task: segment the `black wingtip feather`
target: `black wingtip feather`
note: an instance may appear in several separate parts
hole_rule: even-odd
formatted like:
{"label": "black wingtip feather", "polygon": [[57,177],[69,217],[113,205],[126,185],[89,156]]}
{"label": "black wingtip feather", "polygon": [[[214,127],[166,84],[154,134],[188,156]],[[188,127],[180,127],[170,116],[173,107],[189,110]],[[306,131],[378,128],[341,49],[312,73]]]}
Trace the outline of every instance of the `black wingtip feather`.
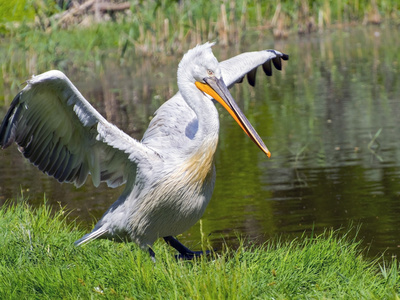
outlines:
{"label": "black wingtip feather", "polygon": [[281,58],[286,61],[289,60],[289,55],[285,54],[282,53],[282,54]]}
{"label": "black wingtip feather", "polygon": [[254,69],[250,71],[247,75],[247,79],[250,85],[254,87],[255,86],[256,78],[257,68],[254,68]]}
{"label": "black wingtip feather", "polygon": [[262,66],[264,73],[268,76],[272,76],[272,68],[271,61],[269,60],[266,62],[265,62]]}
{"label": "black wingtip feather", "polygon": [[278,70],[282,70],[282,67],[281,58],[278,56],[272,59],[272,60],[274,67]]}

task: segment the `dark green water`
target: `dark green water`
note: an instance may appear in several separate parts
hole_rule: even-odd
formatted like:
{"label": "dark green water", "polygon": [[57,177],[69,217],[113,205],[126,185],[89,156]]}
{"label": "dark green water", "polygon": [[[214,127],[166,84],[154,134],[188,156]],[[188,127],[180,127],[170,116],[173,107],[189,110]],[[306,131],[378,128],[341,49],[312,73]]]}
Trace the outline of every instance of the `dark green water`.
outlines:
{"label": "dark green water", "polygon": [[[245,51],[272,48],[290,54],[290,60],[284,64],[282,73],[277,71],[268,79],[259,71],[255,89],[244,83],[234,88],[233,95],[272,153],[272,157],[268,160],[221,107],[221,129],[219,146],[216,156],[217,180],[213,198],[202,220],[202,229],[217,249],[223,240],[233,248],[237,242],[237,235],[242,235],[257,243],[278,237],[291,239],[313,231],[318,233],[328,228],[347,230],[351,225],[362,225],[358,237],[369,250],[366,254],[373,256],[385,252],[386,257],[400,254],[400,153],[399,149],[400,127],[400,80],[399,73],[400,51],[400,36],[396,27],[372,27],[359,29],[338,30],[276,42],[260,42],[227,51],[216,45],[214,52],[220,60]],[[176,70],[180,57],[159,61],[121,60],[105,57],[92,66],[69,64],[68,60],[52,66],[62,69],[77,86],[85,97],[109,120],[136,138],[140,139],[153,113],[162,103],[176,92]],[[71,218],[76,218],[90,229],[93,222],[100,217],[122,191],[105,188],[94,189],[90,183],[79,189],[67,184],[61,184],[43,174],[24,160],[15,147],[0,152],[0,201],[14,197],[22,191],[30,197],[32,203],[41,203],[45,192],[50,203],[56,207],[60,204],[72,210]],[[17,90],[3,70],[0,102],[8,105]],[[180,238],[188,245],[195,247],[200,241],[200,225],[198,224]],[[23,82],[31,71],[39,73],[47,70],[35,70],[29,53],[24,55],[26,65],[18,82]],[[0,111],[1,119],[7,110],[4,106]]]}

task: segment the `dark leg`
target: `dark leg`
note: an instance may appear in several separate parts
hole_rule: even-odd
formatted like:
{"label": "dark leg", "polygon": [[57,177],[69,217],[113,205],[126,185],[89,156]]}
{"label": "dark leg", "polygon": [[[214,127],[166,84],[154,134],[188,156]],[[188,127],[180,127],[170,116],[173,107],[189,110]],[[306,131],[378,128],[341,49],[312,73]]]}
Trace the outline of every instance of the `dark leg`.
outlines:
{"label": "dark leg", "polygon": [[151,258],[154,263],[156,262],[155,255],[155,253],[150,247],[148,248],[149,254]]}
{"label": "dark leg", "polygon": [[192,260],[194,257],[198,257],[204,254],[209,254],[209,250],[204,253],[203,251],[193,251],[189,249],[182,244],[175,238],[171,236],[166,236],[168,237],[164,237],[165,242],[174,248],[181,254],[177,256],[177,259],[190,260]]}

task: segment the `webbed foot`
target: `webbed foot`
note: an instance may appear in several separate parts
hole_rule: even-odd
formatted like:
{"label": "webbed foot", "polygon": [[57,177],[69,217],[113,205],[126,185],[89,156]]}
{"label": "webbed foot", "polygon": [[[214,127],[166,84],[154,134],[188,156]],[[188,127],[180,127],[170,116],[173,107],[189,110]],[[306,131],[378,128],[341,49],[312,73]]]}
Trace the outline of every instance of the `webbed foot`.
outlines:
{"label": "webbed foot", "polygon": [[184,260],[191,260],[195,258],[195,257],[199,257],[203,255],[209,255],[211,251],[204,251],[206,252],[200,251],[193,251],[186,247],[182,244],[175,238],[171,236],[166,236],[168,237],[164,237],[165,242],[177,250],[180,254],[175,256],[177,259]]}

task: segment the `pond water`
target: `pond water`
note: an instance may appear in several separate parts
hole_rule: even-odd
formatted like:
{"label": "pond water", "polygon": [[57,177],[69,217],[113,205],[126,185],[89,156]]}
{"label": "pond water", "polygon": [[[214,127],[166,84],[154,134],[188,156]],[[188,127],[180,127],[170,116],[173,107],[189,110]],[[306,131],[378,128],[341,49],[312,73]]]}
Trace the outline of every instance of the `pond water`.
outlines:
{"label": "pond water", "polygon": [[[387,257],[400,255],[400,152],[399,148],[400,128],[400,51],[400,36],[396,27],[384,26],[331,31],[313,35],[294,37],[284,41],[259,41],[229,49],[215,45],[214,53],[221,60],[245,51],[273,48],[289,54],[291,60],[284,62],[282,72],[275,71],[269,79],[259,71],[255,88],[249,87],[246,82],[233,88],[233,95],[272,153],[272,157],[267,159],[220,106],[221,125],[220,140],[216,156],[217,180],[213,197],[202,219],[202,229],[216,249],[224,242],[233,248],[237,243],[237,234],[246,237],[251,241],[259,243],[278,237],[291,239],[306,234],[323,232],[327,228],[341,229],[345,233],[352,226],[360,226],[358,237],[369,256],[383,254]],[[153,60],[115,59],[113,55],[105,55],[93,64],[75,65],[71,57],[52,66],[62,69],[88,100],[109,120],[134,137],[140,139],[154,111],[177,91],[176,80],[176,69],[181,56]],[[70,219],[76,219],[89,230],[120,194],[122,189],[94,188],[89,181],[80,190],[69,184],[61,184],[45,175],[26,162],[14,146],[0,152],[0,204],[22,193],[35,205],[43,202],[43,193],[48,199],[48,203],[57,208],[61,205],[71,210]],[[4,116],[10,102],[18,90],[14,81],[23,82],[30,74],[44,72],[35,68],[35,53],[23,53],[24,60],[10,59],[2,62],[10,67],[3,67],[0,90],[0,119]],[[196,248],[200,241],[200,223],[179,238],[188,246]],[[13,69],[13,61],[20,77],[15,74],[13,82],[4,70]]]}

